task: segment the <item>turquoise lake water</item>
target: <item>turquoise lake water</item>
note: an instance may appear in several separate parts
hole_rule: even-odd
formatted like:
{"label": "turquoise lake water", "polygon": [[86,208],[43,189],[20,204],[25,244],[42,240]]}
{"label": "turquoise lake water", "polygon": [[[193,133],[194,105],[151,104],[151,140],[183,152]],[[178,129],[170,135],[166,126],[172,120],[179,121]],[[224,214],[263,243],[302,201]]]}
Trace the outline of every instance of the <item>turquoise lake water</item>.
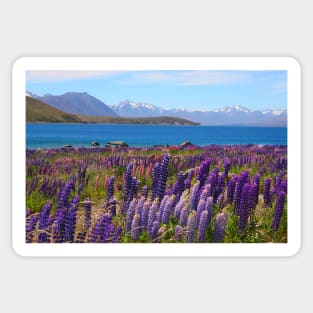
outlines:
{"label": "turquoise lake water", "polygon": [[223,144],[256,144],[287,145],[287,128],[281,127],[250,127],[228,126],[182,126],[148,125],[132,125],[88,124],[34,124],[28,123],[26,126],[26,144],[28,149],[61,147],[66,144],[70,144],[74,147],[90,147],[92,141],[98,141],[103,147],[106,142],[119,140],[124,141],[131,146],[140,147],[158,145],[178,145],[185,141],[189,141],[196,145]]}

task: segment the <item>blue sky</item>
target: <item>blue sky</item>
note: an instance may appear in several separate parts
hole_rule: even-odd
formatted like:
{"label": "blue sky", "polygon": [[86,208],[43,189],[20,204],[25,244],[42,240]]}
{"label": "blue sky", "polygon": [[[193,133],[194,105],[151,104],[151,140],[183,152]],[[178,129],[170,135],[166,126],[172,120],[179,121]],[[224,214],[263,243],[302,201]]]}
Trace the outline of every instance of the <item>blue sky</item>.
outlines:
{"label": "blue sky", "polygon": [[166,108],[207,109],[213,109],[226,106],[241,105],[253,109],[287,109],[287,71],[206,71],[199,71],[28,71],[26,75],[26,90],[41,96],[48,93],[57,95],[69,92],[87,92],[109,105],[114,104],[127,99],[139,102],[145,102]]}

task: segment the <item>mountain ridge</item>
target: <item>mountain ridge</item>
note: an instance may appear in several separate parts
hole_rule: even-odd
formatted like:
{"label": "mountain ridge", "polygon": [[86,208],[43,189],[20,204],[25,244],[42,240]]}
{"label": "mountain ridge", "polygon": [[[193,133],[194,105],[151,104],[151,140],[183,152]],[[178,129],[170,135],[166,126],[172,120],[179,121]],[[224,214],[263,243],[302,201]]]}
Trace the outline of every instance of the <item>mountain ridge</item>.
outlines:
{"label": "mountain ridge", "polygon": [[221,108],[209,110],[193,110],[180,108],[178,109],[164,109],[164,108],[142,102],[137,102],[129,100],[124,100],[118,104],[110,107],[120,116],[134,117],[161,116],[165,115],[178,117],[186,119],[206,125],[238,125],[242,126],[246,125],[259,126],[287,126],[287,111],[285,110],[274,109],[258,110],[252,110],[243,106],[238,105],[232,106],[226,106]]}
{"label": "mountain ridge", "polygon": [[55,108],[70,114],[89,116],[103,116],[131,118],[141,118],[170,117],[179,118],[203,125],[222,126],[280,126],[287,127],[287,110],[275,109],[253,110],[241,105],[227,106],[215,109],[206,110],[194,109],[195,110],[181,108],[171,109],[167,109],[150,103],[127,100],[122,101],[114,105],[107,105],[93,96],[85,92],[81,93],[77,92],[68,92],[62,95],[57,96],[49,94],[42,96],[38,96],[28,91],[25,94],[39,100]]}
{"label": "mountain ridge", "polygon": [[69,92],[59,95],[46,94],[43,96],[38,96],[29,92],[26,92],[33,97],[55,108],[63,111],[70,114],[78,114],[92,116],[117,116],[117,114],[107,105],[100,100],[93,96],[85,92]]}

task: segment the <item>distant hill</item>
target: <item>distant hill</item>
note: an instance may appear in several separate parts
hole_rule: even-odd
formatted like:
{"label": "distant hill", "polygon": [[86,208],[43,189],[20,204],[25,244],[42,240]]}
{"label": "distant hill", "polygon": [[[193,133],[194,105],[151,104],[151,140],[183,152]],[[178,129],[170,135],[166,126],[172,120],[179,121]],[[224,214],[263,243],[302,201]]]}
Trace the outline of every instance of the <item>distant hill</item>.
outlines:
{"label": "distant hill", "polygon": [[88,123],[93,123],[116,124],[143,124],[166,125],[201,125],[198,123],[196,123],[185,119],[174,117],[163,116],[159,117],[144,117],[140,118],[131,117],[133,118],[122,117],[118,117],[96,116],[85,116],[77,115],[77,117],[81,119],[83,122]]}
{"label": "distant hill", "polygon": [[89,116],[70,114],[54,108],[49,105],[42,102],[30,96],[26,96],[26,122],[64,123],[92,123],[115,124],[146,124],[169,125],[198,125],[196,123],[183,119],[172,117],[168,117],[164,116],[160,117],[142,118],[124,118],[120,117],[100,116]]}
{"label": "distant hill", "polygon": [[126,100],[110,107],[120,116],[125,117],[171,116],[177,117],[200,123],[203,125],[230,125],[253,126],[287,126],[287,110],[252,110],[238,105],[225,107],[214,110],[199,110],[177,109],[166,109],[147,103],[131,101],[132,100]]}
{"label": "distant hill", "polygon": [[47,94],[43,96],[38,96],[31,93],[31,96],[55,108],[71,114],[76,114],[92,116],[118,116],[111,108],[98,99],[92,96],[85,92],[83,93],[73,92],[69,92],[61,95],[55,95]]}
{"label": "distant hill", "polygon": [[80,123],[82,122],[77,116],[63,112],[63,111],[56,109],[30,96],[26,96],[26,122],[40,122],[63,123]]}

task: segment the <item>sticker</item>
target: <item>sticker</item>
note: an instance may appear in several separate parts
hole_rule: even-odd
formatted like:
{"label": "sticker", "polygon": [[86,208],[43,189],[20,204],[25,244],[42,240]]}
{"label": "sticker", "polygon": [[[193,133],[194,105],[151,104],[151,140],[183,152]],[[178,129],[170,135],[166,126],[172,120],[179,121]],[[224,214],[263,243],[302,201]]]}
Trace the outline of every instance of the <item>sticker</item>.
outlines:
{"label": "sticker", "polygon": [[301,243],[301,176],[301,71],[299,62],[289,57],[24,57],[17,60],[13,66],[12,111],[12,213],[13,247],[16,253],[23,256],[229,256],[292,256],[299,251]]}

